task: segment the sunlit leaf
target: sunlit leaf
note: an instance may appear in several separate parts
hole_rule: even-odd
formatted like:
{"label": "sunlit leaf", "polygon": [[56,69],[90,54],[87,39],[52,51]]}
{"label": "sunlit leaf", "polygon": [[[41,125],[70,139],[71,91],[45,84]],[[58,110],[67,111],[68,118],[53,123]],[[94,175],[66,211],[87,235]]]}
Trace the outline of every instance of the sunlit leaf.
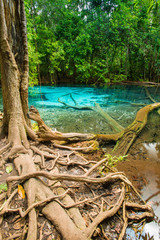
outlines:
{"label": "sunlit leaf", "polygon": [[8,173],[12,172],[13,168],[12,165],[8,165],[6,168],[6,172]]}
{"label": "sunlit leaf", "polygon": [[7,191],[7,184],[6,183],[2,183],[1,185],[0,183],[0,193],[3,191]]}
{"label": "sunlit leaf", "polygon": [[23,187],[21,186],[23,185],[18,185],[18,192],[19,196],[23,199],[25,198],[25,191]]}

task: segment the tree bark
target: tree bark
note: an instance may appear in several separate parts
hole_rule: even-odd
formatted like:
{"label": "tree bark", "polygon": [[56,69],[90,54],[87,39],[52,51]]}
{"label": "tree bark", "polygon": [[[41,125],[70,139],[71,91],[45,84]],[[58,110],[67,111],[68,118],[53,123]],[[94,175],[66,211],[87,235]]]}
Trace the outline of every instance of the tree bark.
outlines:
{"label": "tree bark", "polygon": [[[25,25],[25,21],[24,8],[23,1],[0,1],[0,52],[1,74],[1,79],[3,99],[3,110],[4,114],[3,121],[3,129],[5,133],[8,133],[8,137],[9,143],[13,146],[20,146],[23,144],[27,149],[29,145],[26,134],[26,129],[27,123],[29,126],[29,120],[27,120],[28,104],[28,55],[26,34]],[[30,130],[30,135],[35,136]]]}

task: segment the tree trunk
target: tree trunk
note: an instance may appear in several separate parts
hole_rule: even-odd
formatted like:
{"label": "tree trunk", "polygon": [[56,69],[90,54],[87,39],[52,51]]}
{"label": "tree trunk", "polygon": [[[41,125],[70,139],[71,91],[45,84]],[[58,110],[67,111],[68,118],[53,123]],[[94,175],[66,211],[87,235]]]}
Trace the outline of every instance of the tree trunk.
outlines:
{"label": "tree trunk", "polygon": [[20,146],[23,144],[28,149],[28,141],[26,135],[26,130],[30,129],[26,126],[29,126],[30,122],[27,118],[28,106],[28,54],[26,34],[25,18],[24,7],[23,1],[13,1],[9,2],[4,0],[5,1],[0,1],[0,53],[1,75],[1,79],[3,99],[3,111],[4,113],[2,130],[8,134],[9,143],[14,147]]}

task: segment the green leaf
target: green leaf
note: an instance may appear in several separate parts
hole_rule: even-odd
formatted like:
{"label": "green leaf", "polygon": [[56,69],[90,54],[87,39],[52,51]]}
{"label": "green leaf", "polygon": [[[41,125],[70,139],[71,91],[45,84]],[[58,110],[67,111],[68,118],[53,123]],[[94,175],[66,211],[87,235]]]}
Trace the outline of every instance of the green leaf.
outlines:
{"label": "green leaf", "polygon": [[0,193],[4,191],[7,191],[7,184],[6,183],[2,183],[1,185],[0,183]]}
{"label": "green leaf", "polygon": [[13,168],[12,165],[8,165],[6,168],[6,172],[8,173],[12,172]]}

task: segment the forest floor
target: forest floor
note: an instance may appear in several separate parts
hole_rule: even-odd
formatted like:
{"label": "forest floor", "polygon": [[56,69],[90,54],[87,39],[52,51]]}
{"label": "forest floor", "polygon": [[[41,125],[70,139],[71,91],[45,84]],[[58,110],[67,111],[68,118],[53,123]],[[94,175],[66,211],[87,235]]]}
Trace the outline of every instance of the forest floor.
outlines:
{"label": "forest floor", "polygon": [[[107,197],[107,201],[104,197],[104,205],[106,201],[109,206],[113,206],[117,201],[120,191],[120,183],[116,181],[115,183],[101,185],[99,188],[91,189],[90,184],[86,184],[63,181],[63,187],[72,189],[71,192],[72,198],[77,201],[88,198],[96,198],[97,195],[105,194]],[[81,167],[76,167],[74,163],[67,166],[59,163],[59,173],[76,174],[81,174],[89,167],[83,165],[86,161],[93,162],[91,161],[97,162],[105,156],[103,154],[111,152],[112,146],[106,148],[102,148],[94,152],[88,153],[80,153],[69,150],[64,150],[53,147],[50,143],[49,147],[59,154],[59,158],[63,161],[70,161],[75,162],[77,161],[82,163]],[[0,240],[3,239],[7,240],[12,239],[25,239],[28,223],[27,217],[21,218],[18,213],[6,213],[5,216],[0,216]],[[135,172],[133,166],[131,171],[128,166],[128,163],[135,161],[145,160],[147,154],[144,148],[140,148],[140,143],[141,139],[139,137],[133,146],[127,158],[127,162],[122,162],[118,164],[118,170],[125,170],[129,178],[138,190],[139,192],[146,183],[145,177],[143,177],[143,172],[140,176],[135,167]],[[123,226],[122,215],[122,208],[117,214],[103,222],[97,229],[92,239],[117,239]],[[60,240],[61,237],[52,224],[41,214],[40,209],[37,209],[38,223],[38,235],[37,239],[42,240]],[[80,207],[80,211],[87,225],[89,224],[90,220],[96,216],[96,207],[98,210],[101,206],[101,201],[95,201],[91,202],[85,202]],[[18,175],[11,162],[6,162],[4,166],[0,166],[0,186],[5,185],[8,176]],[[10,204],[10,208],[17,208],[22,207],[23,209],[27,209],[27,203],[25,195],[22,187],[15,195]],[[91,175],[94,177],[98,177],[106,171],[106,168],[99,168]],[[39,167],[40,159],[37,154],[33,155],[34,162],[37,166],[37,170]],[[47,163],[48,171],[53,171],[53,164],[51,159]],[[140,202],[140,199],[132,195],[132,201]],[[38,144],[37,148],[41,149],[45,147],[43,144]],[[44,178],[43,181],[51,185],[51,181]],[[2,189],[1,191],[0,198],[4,194],[6,189]],[[5,138],[0,144],[1,148],[5,143]],[[109,170],[112,171],[117,171],[115,166]],[[4,202],[2,198],[0,205]],[[13,188],[17,188],[16,184]],[[54,186],[52,191],[55,191]],[[132,194],[129,191],[128,194]]]}

